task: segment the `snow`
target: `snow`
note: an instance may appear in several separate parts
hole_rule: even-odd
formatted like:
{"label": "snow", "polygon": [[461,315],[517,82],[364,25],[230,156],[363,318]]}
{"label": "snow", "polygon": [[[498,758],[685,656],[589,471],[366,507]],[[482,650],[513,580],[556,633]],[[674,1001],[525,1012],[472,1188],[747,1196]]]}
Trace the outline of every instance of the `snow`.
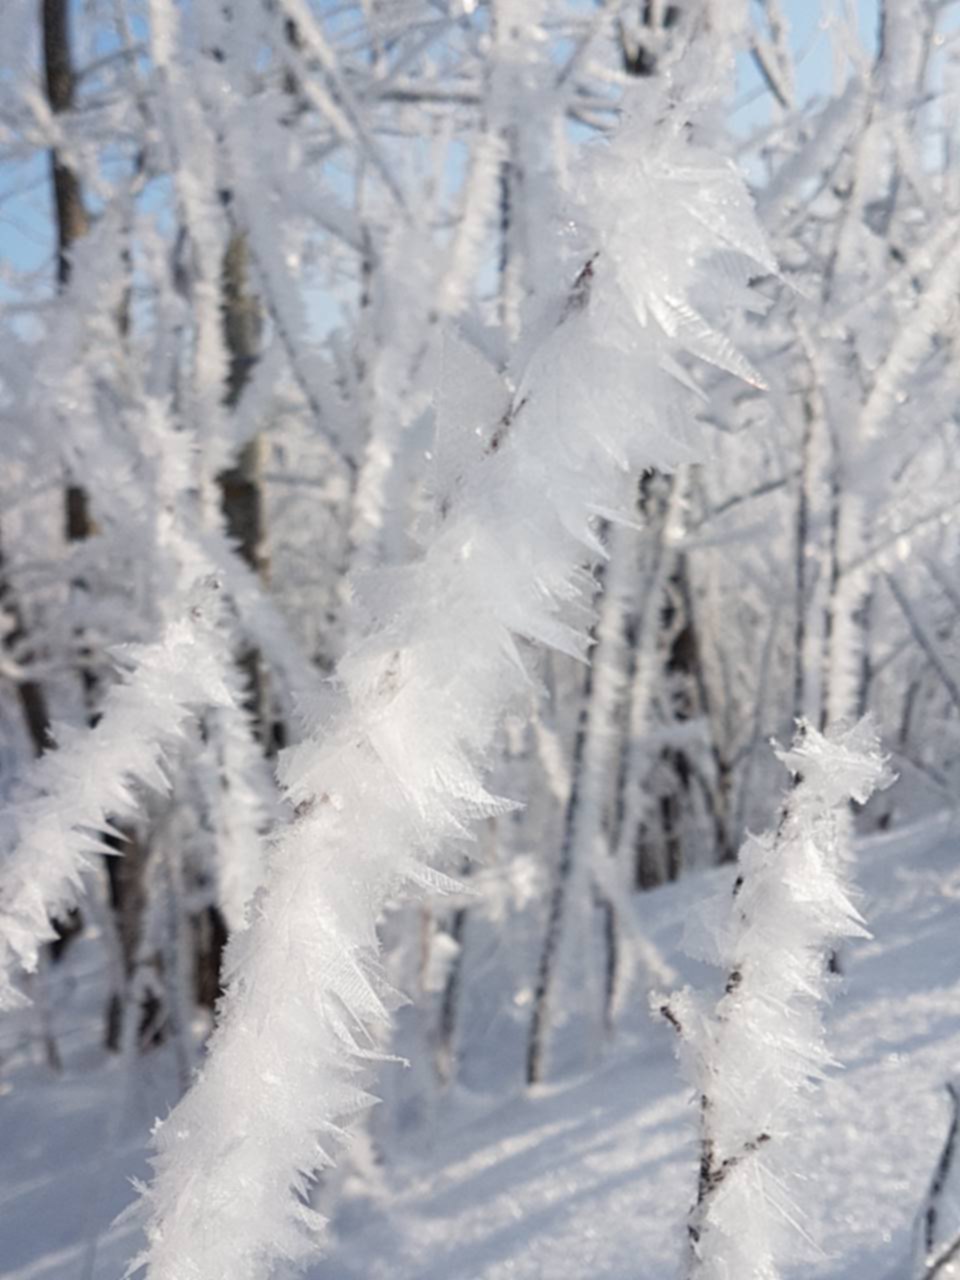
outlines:
{"label": "snow", "polygon": [[[334,1215],[331,1253],[308,1274],[314,1280],[514,1280],[651,1279],[678,1272],[683,1246],[683,1224],[695,1191],[696,1107],[673,1062],[673,1032],[649,1019],[638,991],[616,1038],[589,1073],[505,1097],[494,1079],[488,1095],[457,1088],[445,1097],[428,1126],[396,1137],[377,1163],[359,1146]],[[816,1096],[803,1131],[781,1144],[794,1264],[786,1274],[855,1280],[906,1273],[913,1221],[935,1166],[950,1114],[944,1087],[960,1063],[960,984],[956,959],[960,826],[951,815],[936,815],[906,830],[861,841],[855,861],[859,906],[873,937],[849,944],[827,1018],[827,1045],[838,1064]],[[3,1094],[0,1098],[0,1276],[7,1280],[115,1280],[135,1245],[132,1223],[110,1224],[129,1199],[128,1177],[143,1176],[150,1115],[166,1106],[164,1050],[143,1060],[134,1086],[121,1061],[104,1068],[98,1044],[96,942],[85,938],[51,984],[50,1013],[64,1049],[65,1073],[58,1079],[36,1061],[34,1010],[12,1014],[2,1026]],[[716,977],[682,952],[685,924],[698,904],[730,883],[732,870],[703,873],[636,899],[637,923],[686,981],[701,988]],[[90,1270],[88,1238],[98,1242]]]}

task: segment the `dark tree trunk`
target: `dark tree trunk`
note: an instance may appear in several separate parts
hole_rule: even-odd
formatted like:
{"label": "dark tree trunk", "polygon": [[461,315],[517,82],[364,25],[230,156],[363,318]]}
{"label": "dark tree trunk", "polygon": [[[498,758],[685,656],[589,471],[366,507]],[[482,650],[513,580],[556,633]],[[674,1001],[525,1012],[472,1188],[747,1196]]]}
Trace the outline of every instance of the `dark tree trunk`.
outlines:
{"label": "dark tree trunk", "polygon": [[[44,75],[48,102],[55,115],[67,112],[73,107],[75,82],[71,49],[68,0],[41,0],[42,13]],[[57,249],[57,280],[62,288],[69,282],[72,268],[71,251],[74,244],[88,230],[88,221],[78,177],[55,148],[49,154],[56,213]]]}
{"label": "dark tree trunk", "polygon": [[[68,0],[41,0],[43,45],[43,68],[47,98],[52,112],[57,115],[69,112],[74,106],[75,77],[70,32],[70,12]],[[72,273],[72,251],[75,244],[89,229],[89,221],[78,176],[55,147],[50,153],[50,167],[55,209],[55,222],[57,241],[57,282],[61,290],[68,286]],[[65,494],[65,526],[68,541],[76,541],[88,537],[91,531],[88,497],[83,489],[70,484]]]}

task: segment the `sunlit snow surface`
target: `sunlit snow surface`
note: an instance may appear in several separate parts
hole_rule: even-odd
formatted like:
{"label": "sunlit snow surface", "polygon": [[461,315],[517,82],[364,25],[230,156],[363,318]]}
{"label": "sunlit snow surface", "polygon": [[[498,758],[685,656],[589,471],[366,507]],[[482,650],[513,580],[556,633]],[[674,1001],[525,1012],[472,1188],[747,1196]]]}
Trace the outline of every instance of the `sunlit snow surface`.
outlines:
{"label": "sunlit snow surface", "polygon": [[[639,1006],[589,1075],[506,1100],[456,1093],[441,1104],[430,1130],[410,1133],[384,1166],[348,1178],[336,1217],[332,1254],[311,1273],[312,1280],[628,1280],[660,1280],[680,1270],[683,1214],[693,1192],[695,1109],[678,1081],[668,1029],[651,1024]],[[783,1159],[795,1174],[757,1186],[797,1223],[795,1274],[878,1280],[903,1268],[913,1218],[940,1149],[949,1115],[943,1083],[960,1069],[960,830],[943,818],[861,844],[857,870],[862,908],[875,937],[848,949],[829,1022],[832,1052],[843,1065],[813,1101],[814,1118]],[[100,1066],[95,1020],[72,1005],[69,984],[53,991],[51,1014],[67,1062],[59,1080],[25,1051],[37,1012],[8,1017],[0,1034],[0,1277],[21,1280],[117,1280],[136,1243],[134,1227],[109,1223],[131,1198],[128,1179],[145,1173],[142,1154],[151,1113],[164,1106],[162,1057],[156,1057],[131,1094],[119,1065]],[[678,953],[683,924],[710,884],[697,877],[639,899],[640,919],[690,982],[712,981],[711,976]],[[75,981],[85,960],[82,943],[70,963]],[[960,1203],[948,1206],[960,1230]]]}

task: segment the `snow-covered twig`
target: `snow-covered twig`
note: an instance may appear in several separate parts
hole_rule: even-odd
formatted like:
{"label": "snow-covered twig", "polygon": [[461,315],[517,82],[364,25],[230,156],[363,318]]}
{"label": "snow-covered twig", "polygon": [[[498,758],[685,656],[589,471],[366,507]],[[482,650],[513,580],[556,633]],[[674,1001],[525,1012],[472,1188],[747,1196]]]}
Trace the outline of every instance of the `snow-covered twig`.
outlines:
{"label": "snow-covered twig", "polygon": [[775,1278],[778,1272],[780,1213],[764,1185],[765,1149],[795,1132],[802,1111],[798,1097],[820,1078],[831,1061],[823,1042],[820,1007],[826,996],[828,954],[838,939],[866,933],[846,885],[844,865],[848,852],[850,798],[862,803],[885,779],[885,762],[869,720],[852,727],[823,735],[802,722],[792,749],[777,754],[795,778],[775,831],[749,839],[742,850],[732,902],[717,901],[693,953],[720,966],[726,975],[724,993],[712,1011],[687,989],[661,1004],[661,1012],[680,1035],[682,1054],[699,1100],[700,1156],[696,1200],[688,1222],[689,1276],[699,1280],[748,1275]]}

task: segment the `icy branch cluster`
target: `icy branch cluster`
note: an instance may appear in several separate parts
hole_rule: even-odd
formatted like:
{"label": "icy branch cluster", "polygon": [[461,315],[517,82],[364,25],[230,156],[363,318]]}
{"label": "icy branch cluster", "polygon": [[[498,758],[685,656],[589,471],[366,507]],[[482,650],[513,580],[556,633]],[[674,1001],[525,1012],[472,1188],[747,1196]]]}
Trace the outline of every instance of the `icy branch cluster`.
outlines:
{"label": "icy branch cluster", "polygon": [[[150,1215],[147,1249],[140,1261],[151,1280],[260,1280],[280,1262],[301,1263],[314,1254],[320,1222],[307,1206],[312,1180],[332,1160],[345,1125],[369,1100],[364,1089],[388,1024],[391,999],[378,967],[377,921],[388,900],[442,884],[437,865],[470,838],[474,822],[505,807],[483,784],[502,715],[530,693],[529,641],[584,656],[592,585],[583,560],[602,553],[593,529],[597,515],[622,506],[631,476],[652,465],[668,467],[687,452],[679,362],[688,351],[720,359],[723,354],[689,296],[693,287],[726,289],[732,269],[744,287],[757,259],[768,262],[746,192],[731,166],[688,141],[687,123],[674,102],[666,117],[594,149],[569,288],[548,309],[509,380],[514,388],[501,418],[470,428],[458,454],[467,461],[437,509],[422,552],[404,567],[370,574],[357,583],[365,632],[338,669],[329,704],[314,708],[310,735],[282,761],[282,782],[297,816],[272,842],[265,887],[256,902],[250,927],[233,940],[227,954],[228,990],[206,1064],[192,1091],[157,1131],[156,1179],[146,1194]],[[639,202],[677,229],[671,244],[630,243]],[[668,296],[663,309],[652,305],[648,277]],[[726,255],[722,282],[710,279],[717,252]]]}

